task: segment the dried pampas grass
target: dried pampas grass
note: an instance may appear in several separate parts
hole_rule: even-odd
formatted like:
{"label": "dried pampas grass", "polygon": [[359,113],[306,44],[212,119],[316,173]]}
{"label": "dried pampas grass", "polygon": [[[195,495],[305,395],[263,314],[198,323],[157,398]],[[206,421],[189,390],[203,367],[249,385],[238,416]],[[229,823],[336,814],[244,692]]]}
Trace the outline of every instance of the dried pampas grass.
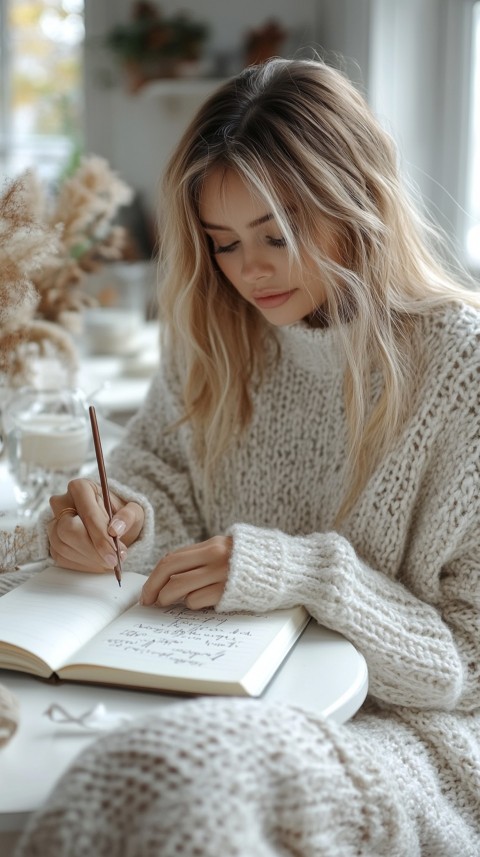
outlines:
{"label": "dried pampas grass", "polygon": [[57,325],[48,326],[36,317],[39,296],[32,279],[58,250],[60,245],[58,230],[36,219],[36,211],[30,203],[31,199],[28,181],[22,176],[11,183],[0,198],[0,372],[10,384],[17,386],[31,382],[32,357],[46,354],[60,356],[74,372],[76,364],[76,353],[70,338],[66,332],[56,330]]}
{"label": "dried pampas grass", "polygon": [[0,199],[0,372],[15,386],[32,382],[32,365],[37,357],[59,357],[68,373],[74,373],[76,366],[76,350],[69,332],[77,332],[83,308],[95,302],[84,288],[86,275],[108,262],[120,259],[127,236],[124,229],[112,223],[119,207],[130,202],[133,195],[131,190],[112,170],[104,159],[93,156],[83,159],[74,174],[63,183],[52,202],[33,171],[28,171],[5,187]]}

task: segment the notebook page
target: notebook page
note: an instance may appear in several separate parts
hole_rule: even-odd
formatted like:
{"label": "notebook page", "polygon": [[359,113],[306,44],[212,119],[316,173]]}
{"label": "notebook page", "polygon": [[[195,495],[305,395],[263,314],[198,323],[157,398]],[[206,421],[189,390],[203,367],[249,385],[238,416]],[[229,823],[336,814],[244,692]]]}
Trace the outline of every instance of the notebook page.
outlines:
{"label": "notebook page", "polygon": [[113,574],[90,574],[51,567],[34,575],[25,583],[0,598],[0,642],[5,642],[31,651],[49,665],[53,672],[65,661],[64,660],[108,623],[138,600],[145,577],[134,573],[124,574],[120,589]]}
{"label": "notebook page", "polygon": [[[301,618],[306,614],[300,607],[297,611],[280,610],[268,615],[220,614],[211,609],[192,611],[180,605],[167,608],[134,606],[68,660],[69,664],[95,665],[150,675],[177,677],[181,680],[193,678],[211,681],[238,681],[246,674],[269,643],[281,633],[293,612]],[[284,641],[291,640],[291,635],[285,634]]]}

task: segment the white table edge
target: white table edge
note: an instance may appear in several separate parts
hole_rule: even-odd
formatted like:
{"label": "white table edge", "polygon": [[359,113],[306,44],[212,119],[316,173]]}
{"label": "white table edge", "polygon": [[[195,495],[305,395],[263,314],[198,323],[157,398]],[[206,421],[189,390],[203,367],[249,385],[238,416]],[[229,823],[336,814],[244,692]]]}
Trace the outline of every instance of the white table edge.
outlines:
{"label": "white table edge", "polygon": [[[365,659],[352,644],[339,634],[320,626],[312,619],[260,698],[268,702],[281,702],[317,712],[339,723],[345,722],[360,708],[367,694],[368,684],[368,673]],[[332,653],[337,647],[349,675],[347,687],[343,692],[336,696],[318,712],[317,703],[319,690],[311,696],[311,683],[305,687],[304,681],[305,673],[310,671],[315,655],[316,643],[323,641]],[[0,805],[0,838],[2,833],[18,833],[23,829],[34,809],[14,810],[2,810]],[[52,686],[41,682],[40,687],[66,687],[81,684],[64,682]],[[19,676],[27,681],[38,682],[25,674],[12,672],[12,676]],[[0,675],[0,683],[8,678],[9,671],[3,671]],[[172,701],[172,697],[163,693],[164,701]],[[0,751],[0,770],[3,752]],[[320,675],[319,684],[323,681]]]}
{"label": "white table edge", "polygon": [[332,719],[339,723],[343,723],[349,720],[359,709],[365,700],[368,692],[368,669],[365,661],[361,655],[363,662],[362,668],[359,671],[356,682],[351,685],[348,690],[341,696],[330,706],[324,709],[322,713],[326,719]]}

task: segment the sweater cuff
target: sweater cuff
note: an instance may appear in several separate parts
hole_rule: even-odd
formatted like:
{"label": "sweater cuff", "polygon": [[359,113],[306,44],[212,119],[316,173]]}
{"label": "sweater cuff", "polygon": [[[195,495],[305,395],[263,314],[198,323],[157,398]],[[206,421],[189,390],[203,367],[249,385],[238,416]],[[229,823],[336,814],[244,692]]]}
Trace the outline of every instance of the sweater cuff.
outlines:
{"label": "sweater cuff", "polygon": [[227,533],[233,536],[233,547],[228,578],[224,593],[217,607],[218,612],[241,610],[260,612],[287,608],[309,602],[309,594],[318,598],[319,584],[323,583],[326,591],[330,588],[329,599],[335,598],[334,576],[341,559],[338,542],[343,540],[335,533],[317,534],[313,536],[290,536],[279,530],[270,530],[243,524],[235,524]]}

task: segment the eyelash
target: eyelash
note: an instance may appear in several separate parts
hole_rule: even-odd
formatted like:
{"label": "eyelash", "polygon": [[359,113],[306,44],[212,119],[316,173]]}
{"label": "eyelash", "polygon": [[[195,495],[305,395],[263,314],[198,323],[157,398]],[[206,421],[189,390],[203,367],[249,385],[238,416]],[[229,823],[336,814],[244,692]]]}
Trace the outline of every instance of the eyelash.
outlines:
{"label": "eyelash", "polygon": [[[231,252],[235,249],[239,242],[235,241],[228,245],[219,246],[215,248],[212,240],[212,251],[214,255],[218,255]],[[286,242],[284,238],[274,238],[267,235],[267,240],[270,246],[277,248],[286,248]]]}

